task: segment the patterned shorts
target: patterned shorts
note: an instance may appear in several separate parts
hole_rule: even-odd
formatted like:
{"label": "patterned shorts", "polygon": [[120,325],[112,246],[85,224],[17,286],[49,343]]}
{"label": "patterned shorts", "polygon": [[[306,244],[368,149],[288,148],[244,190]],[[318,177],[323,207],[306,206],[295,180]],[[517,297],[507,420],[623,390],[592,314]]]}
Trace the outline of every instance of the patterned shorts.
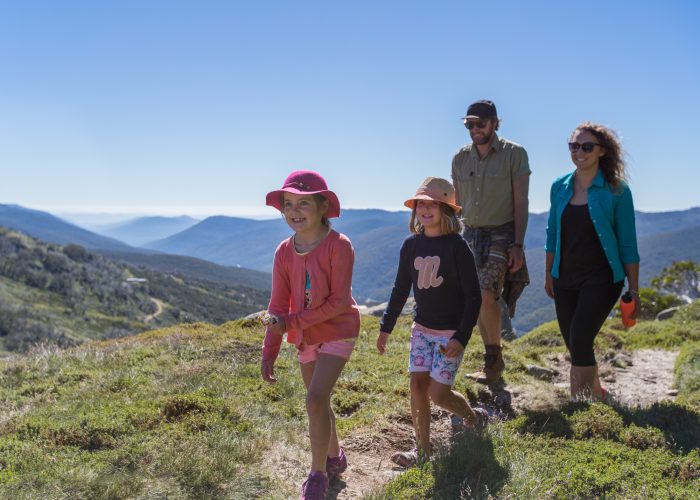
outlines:
{"label": "patterned shorts", "polygon": [[[505,280],[508,270],[508,255],[509,241],[505,239],[492,239],[488,252],[488,257],[481,267],[478,262],[476,267],[481,289],[485,291],[492,291],[496,297],[500,296],[503,290]],[[474,242],[467,240],[471,248]]]}
{"label": "patterned shorts", "polygon": [[446,347],[451,337],[431,334],[427,332],[419,325],[414,323],[411,334],[410,345],[409,372],[429,372],[432,379],[445,385],[452,386],[455,382],[455,378],[463,357],[463,353],[457,357],[451,358],[447,358],[440,350],[441,346]]}

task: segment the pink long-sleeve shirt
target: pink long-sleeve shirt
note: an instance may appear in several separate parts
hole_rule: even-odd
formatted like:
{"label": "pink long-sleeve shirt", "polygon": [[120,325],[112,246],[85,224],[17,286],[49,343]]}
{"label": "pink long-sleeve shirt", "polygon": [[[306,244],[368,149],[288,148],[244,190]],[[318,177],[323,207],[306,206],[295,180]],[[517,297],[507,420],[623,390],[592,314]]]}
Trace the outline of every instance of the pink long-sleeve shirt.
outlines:
{"label": "pink long-sleeve shirt", "polygon": [[[295,344],[298,348],[301,344],[314,344],[351,338],[359,336],[360,316],[359,310],[351,292],[351,284],[354,259],[354,250],[350,241],[345,235],[332,230],[318,246],[306,254],[298,254],[294,248],[293,236],[285,240],[276,249],[274,261],[271,299],[268,308],[269,312],[284,319],[287,329],[287,342]],[[263,347],[263,358],[275,360],[278,355],[282,341],[282,335],[271,333],[268,328]],[[310,279],[312,290],[312,302],[310,308],[305,309],[305,289],[307,272]]]}

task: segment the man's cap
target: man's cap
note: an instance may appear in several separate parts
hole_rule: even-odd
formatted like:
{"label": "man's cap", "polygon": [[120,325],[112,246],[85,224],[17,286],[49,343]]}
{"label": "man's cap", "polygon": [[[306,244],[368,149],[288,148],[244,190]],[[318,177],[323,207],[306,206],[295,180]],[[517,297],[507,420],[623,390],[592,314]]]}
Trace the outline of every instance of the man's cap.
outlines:
{"label": "man's cap", "polygon": [[495,104],[489,100],[480,100],[473,103],[468,107],[466,115],[462,119],[485,119],[497,117],[497,113]]}

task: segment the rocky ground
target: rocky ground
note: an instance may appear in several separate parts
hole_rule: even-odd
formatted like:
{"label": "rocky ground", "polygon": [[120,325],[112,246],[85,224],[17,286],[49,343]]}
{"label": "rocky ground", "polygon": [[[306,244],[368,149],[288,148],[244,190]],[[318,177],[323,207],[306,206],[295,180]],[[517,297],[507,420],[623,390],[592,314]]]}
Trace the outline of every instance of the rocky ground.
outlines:
{"label": "rocky ground", "polygon": [[[376,489],[404,470],[391,462],[390,457],[396,450],[407,450],[413,447],[413,432],[409,416],[397,417],[392,426],[367,435],[352,436],[342,443],[347,453],[349,467],[342,477],[332,481],[328,498],[335,499],[361,498],[365,494]],[[675,398],[676,391],[672,387],[674,365],[678,352],[649,349],[618,353],[613,359],[602,361],[600,365],[601,379],[613,398],[620,403],[631,406],[648,406],[658,401]],[[564,354],[558,354],[548,360],[548,366],[532,366],[527,369],[542,382],[528,387],[499,386],[482,388],[479,392],[479,405],[489,410],[492,422],[512,417],[525,409],[541,409],[545,407],[558,405],[567,400],[569,363]],[[452,431],[448,412],[433,410],[431,432],[437,446],[449,444]]]}

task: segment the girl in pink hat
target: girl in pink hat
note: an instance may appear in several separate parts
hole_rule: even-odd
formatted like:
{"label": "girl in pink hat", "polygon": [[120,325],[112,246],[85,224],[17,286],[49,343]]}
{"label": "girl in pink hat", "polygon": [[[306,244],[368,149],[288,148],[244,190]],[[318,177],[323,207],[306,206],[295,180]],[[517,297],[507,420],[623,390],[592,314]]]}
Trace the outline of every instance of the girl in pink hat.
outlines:
{"label": "girl in pink hat", "polygon": [[311,472],[302,487],[301,499],[325,499],[330,479],[347,469],[347,460],[337,438],[334,413],[331,408],[330,395],[343,368],[350,357],[359,333],[360,317],[357,305],[351,294],[351,282],[354,259],[354,251],[350,241],[346,236],[331,229],[329,218],[340,216],[340,206],[337,196],[327,188],[326,182],[318,173],[310,171],[295,171],[288,176],[282,188],[267,194],[266,204],[280,210],[286,222],[295,234],[281,242],[275,252],[271,298],[268,309],[266,334],[262,354],[261,373],[264,381],[275,383],[274,364],[281,346],[283,334],[287,332],[287,341],[297,347],[302,378],[307,389],[306,403],[312,454]]}
{"label": "girl in pink hat", "polygon": [[377,348],[381,355],[385,352],[388,339],[412,289],[415,298],[414,321],[411,334],[409,359],[411,411],[417,447],[409,452],[398,452],[392,456],[392,461],[404,467],[414,466],[420,459],[429,459],[431,451],[430,443],[431,401],[456,415],[459,427],[480,430],[486,426],[489,414],[482,408],[472,409],[465,397],[452,389],[468,341],[478,318],[481,302],[481,293],[472,252],[461,235],[462,223],[458,217],[461,207],[456,205],[454,188],[450,182],[442,178],[428,177],[418,189],[415,195],[404,203],[412,210],[409,227],[412,234],[402,244],[396,279],[386,311],[381,320]]}

